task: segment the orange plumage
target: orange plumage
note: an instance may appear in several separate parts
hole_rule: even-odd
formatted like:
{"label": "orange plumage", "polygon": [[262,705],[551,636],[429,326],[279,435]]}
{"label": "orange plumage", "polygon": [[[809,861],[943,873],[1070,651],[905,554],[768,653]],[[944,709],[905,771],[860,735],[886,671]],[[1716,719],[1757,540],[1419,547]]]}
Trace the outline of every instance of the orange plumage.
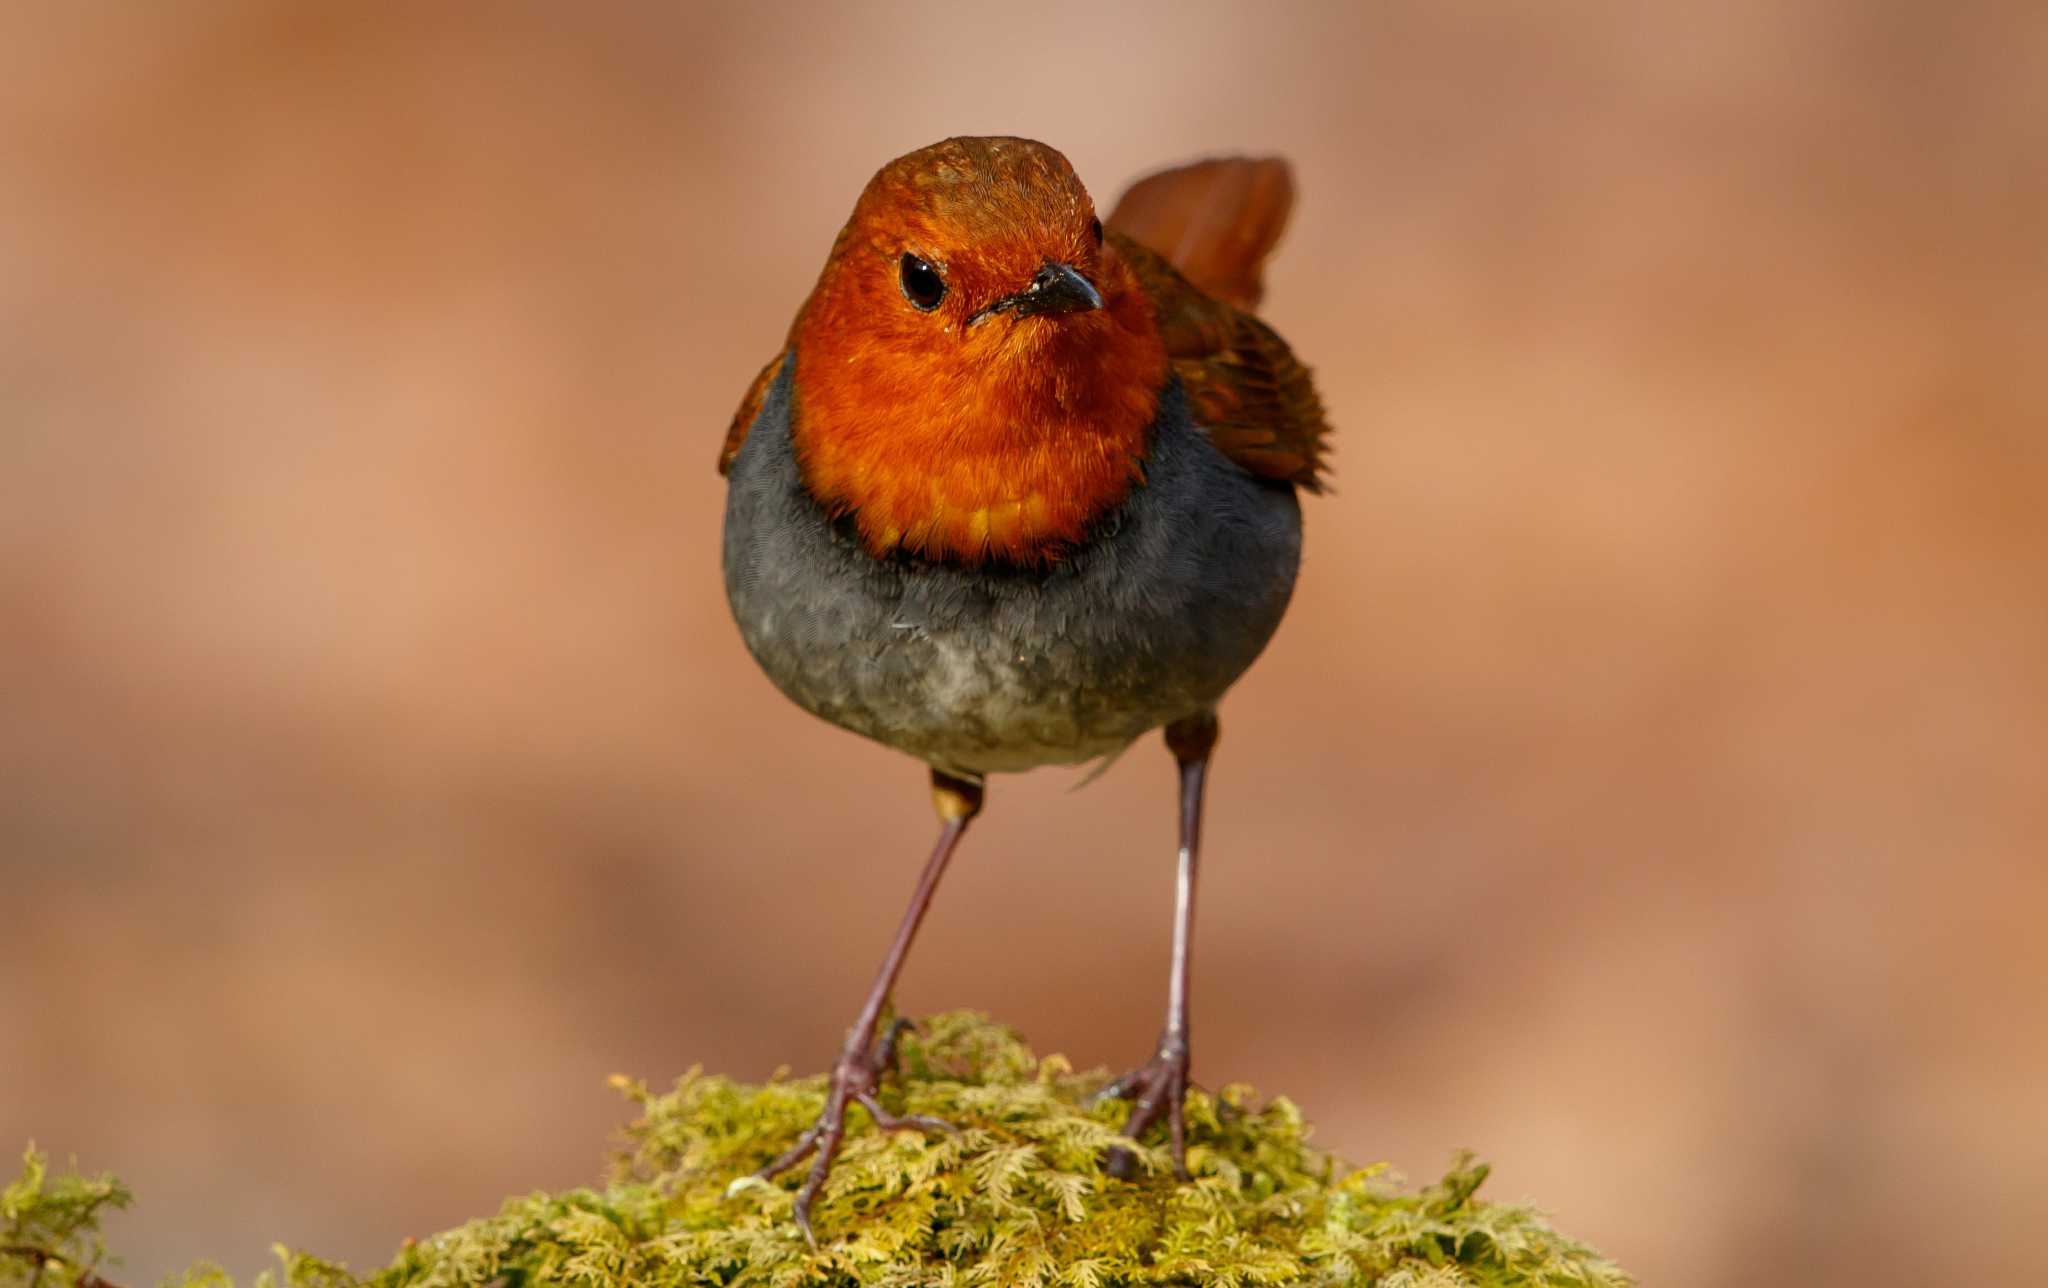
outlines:
{"label": "orange plumage", "polygon": [[[1003,139],[953,143],[960,157],[886,167],[863,193],[795,330],[800,407],[794,438],[807,485],[828,508],[850,512],[871,551],[897,549],[960,562],[1029,560],[1083,537],[1091,519],[1122,499],[1138,476],[1167,361],[1151,309],[1128,266],[1100,239],[1087,192],[1056,152]],[[1060,319],[1061,325],[972,319],[978,310],[1027,283],[1048,258],[1071,264],[1097,285],[1105,307]],[[941,268],[948,291],[930,316],[901,309],[893,266],[906,250]]]}
{"label": "orange plumage", "polygon": [[[797,354],[795,441],[805,483],[822,504],[850,518],[871,553],[898,551],[955,563],[1041,563],[1057,557],[1140,483],[1158,396],[1171,367],[1218,447],[1251,472],[1317,487],[1326,427],[1307,372],[1270,328],[1225,300],[1256,301],[1260,266],[1277,239],[1293,195],[1284,161],[1208,161],[1151,176],[1127,193],[1105,236],[1087,192],[1061,154],[1029,140],[955,139],[891,163],[869,182],[791,332],[789,347],[758,374],[729,430],[719,463],[727,469],[783,360]],[[1061,318],[1059,326],[977,322],[976,311],[1013,291],[1051,258],[1073,266],[1100,289],[1102,308]],[[945,297],[929,316],[902,309],[893,264],[907,250],[937,266],[945,281]],[[1147,233],[1171,246],[1147,248]]]}

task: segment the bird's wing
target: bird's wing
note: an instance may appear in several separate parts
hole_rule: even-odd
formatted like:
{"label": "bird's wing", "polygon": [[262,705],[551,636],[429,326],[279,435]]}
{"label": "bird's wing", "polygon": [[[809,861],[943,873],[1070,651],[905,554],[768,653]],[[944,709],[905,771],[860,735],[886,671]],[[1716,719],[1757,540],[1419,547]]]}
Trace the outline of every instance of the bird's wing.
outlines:
{"label": "bird's wing", "polygon": [[760,409],[762,402],[780,370],[785,355],[779,352],[757,375],[747,391],[727,430],[718,459],[718,473],[726,475]]}
{"label": "bird's wing", "polygon": [[1309,372],[1273,330],[1246,310],[1261,297],[1260,268],[1279,236],[1292,203],[1292,180],[1285,161],[1227,159],[1202,162],[1143,178],[1120,200],[1109,221],[1109,236],[1117,252],[1131,265],[1155,310],[1168,354],[1200,422],[1222,452],[1251,472],[1320,491],[1329,429]]}

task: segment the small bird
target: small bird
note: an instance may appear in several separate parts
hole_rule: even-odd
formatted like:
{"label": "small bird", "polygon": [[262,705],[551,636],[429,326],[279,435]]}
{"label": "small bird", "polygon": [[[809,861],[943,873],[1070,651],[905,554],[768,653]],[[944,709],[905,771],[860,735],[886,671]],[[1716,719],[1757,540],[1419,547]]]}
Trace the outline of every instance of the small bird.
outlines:
{"label": "small bird", "polygon": [[[1294,590],[1302,536],[1297,490],[1320,490],[1328,429],[1308,371],[1250,309],[1260,298],[1260,271],[1292,208],[1292,173],[1280,159],[1221,159],[1164,171],[1134,185],[1105,225],[1065,156],[1031,139],[957,137],[887,163],[866,186],[778,355],[757,375],[730,427],[718,464],[729,480],[722,562],[730,607],[749,650],[776,686],[807,712],[926,762],[940,824],[938,839],[835,1065],[819,1120],[758,1175],[764,1180],[815,1157],[794,1204],[803,1233],[856,1103],[883,1129],[942,1130],[946,1123],[891,1115],[875,1096],[894,1036],[877,1033],[891,990],[951,854],[982,805],[988,775],[1110,759],[1155,728],[1179,764],[1179,865],[1166,1023],[1151,1058],[1104,1090],[1132,1101],[1124,1132],[1134,1139],[1164,1117],[1177,1174],[1186,1178],[1183,1102],[1189,1080],[1189,965],[1204,786],[1218,728],[1215,706],[1273,636]],[[1114,1150],[1106,1166],[1128,1178],[1136,1160]]]}

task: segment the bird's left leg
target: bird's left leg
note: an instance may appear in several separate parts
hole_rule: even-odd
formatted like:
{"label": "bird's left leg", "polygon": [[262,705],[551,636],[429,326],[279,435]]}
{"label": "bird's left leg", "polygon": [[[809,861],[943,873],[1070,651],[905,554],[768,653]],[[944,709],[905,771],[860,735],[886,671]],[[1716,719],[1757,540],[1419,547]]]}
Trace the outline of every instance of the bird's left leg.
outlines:
{"label": "bird's left leg", "polygon": [[[1096,1093],[1098,1098],[1121,1097],[1133,1102],[1124,1133],[1135,1140],[1163,1115],[1167,1119],[1175,1175],[1186,1180],[1184,1102],[1189,1080],[1189,983],[1192,935],[1204,789],[1209,761],[1220,730],[1214,712],[1204,712],[1167,725],[1164,738],[1179,767],[1180,838],[1176,891],[1176,906],[1166,1022],[1153,1058]],[[1136,1159],[1128,1150],[1116,1148],[1105,1159],[1106,1171],[1125,1180],[1136,1174]]]}

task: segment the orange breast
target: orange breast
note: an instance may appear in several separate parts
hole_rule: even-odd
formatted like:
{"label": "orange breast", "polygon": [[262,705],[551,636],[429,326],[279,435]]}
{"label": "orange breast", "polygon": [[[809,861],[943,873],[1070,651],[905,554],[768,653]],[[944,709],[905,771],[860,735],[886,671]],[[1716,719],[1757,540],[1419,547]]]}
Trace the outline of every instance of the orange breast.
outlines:
{"label": "orange breast", "polygon": [[972,339],[935,328],[927,344],[875,343],[870,330],[838,316],[829,298],[817,300],[796,328],[796,451],[806,486],[830,511],[851,515],[867,549],[879,556],[899,550],[953,563],[1041,563],[1058,558],[1139,483],[1167,363],[1149,305],[1136,287],[1109,296],[1106,308],[1084,316],[996,321]]}

